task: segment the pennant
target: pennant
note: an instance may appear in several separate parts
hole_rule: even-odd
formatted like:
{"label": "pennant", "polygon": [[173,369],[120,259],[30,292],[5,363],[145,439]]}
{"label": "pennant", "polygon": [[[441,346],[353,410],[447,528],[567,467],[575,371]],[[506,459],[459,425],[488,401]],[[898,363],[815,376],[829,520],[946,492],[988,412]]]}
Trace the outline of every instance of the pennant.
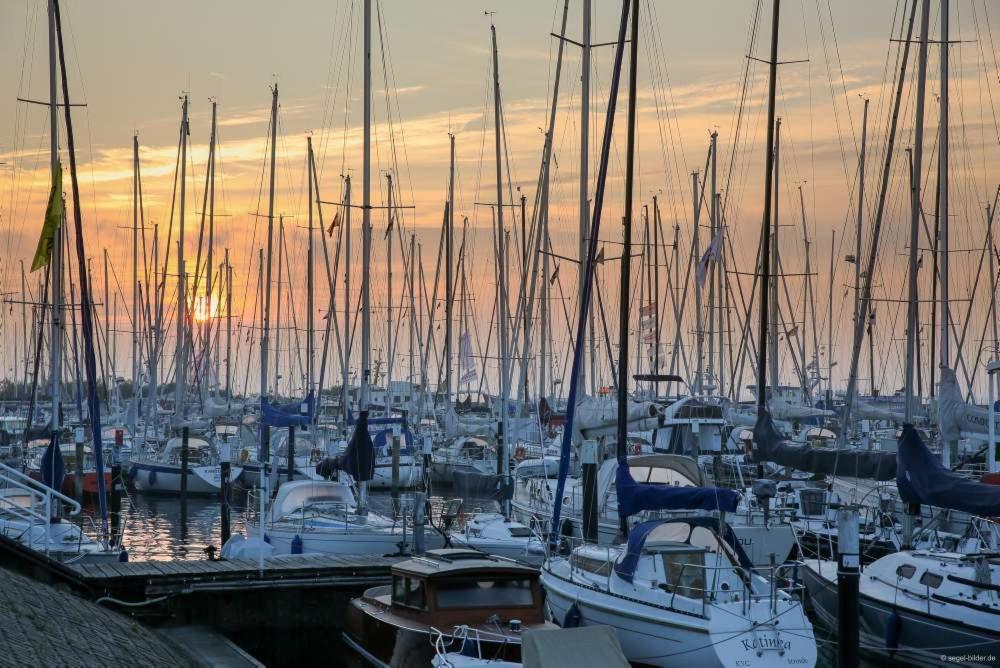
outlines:
{"label": "pennant", "polygon": [[53,180],[42,229],[31,267],[32,273],[48,264],[51,257],[54,241],[60,227],[64,209],[62,194],[62,176],[61,163],[57,162],[56,169],[53,175]]}
{"label": "pennant", "polygon": [[605,260],[605,250],[603,246],[602,247],[595,258],[595,263],[599,264],[603,264]]}
{"label": "pennant", "polygon": [[554,284],[557,278],[559,273],[560,265],[556,264],[555,270],[549,280],[550,280],[550,285]]}
{"label": "pennant", "polygon": [[340,213],[336,212],[334,217],[330,225],[327,230],[327,233],[329,237],[333,236],[334,229],[340,225]]}
{"label": "pennant", "polygon": [[389,222],[384,235],[383,239],[387,239],[392,231],[394,222],[394,219],[390,211]]}

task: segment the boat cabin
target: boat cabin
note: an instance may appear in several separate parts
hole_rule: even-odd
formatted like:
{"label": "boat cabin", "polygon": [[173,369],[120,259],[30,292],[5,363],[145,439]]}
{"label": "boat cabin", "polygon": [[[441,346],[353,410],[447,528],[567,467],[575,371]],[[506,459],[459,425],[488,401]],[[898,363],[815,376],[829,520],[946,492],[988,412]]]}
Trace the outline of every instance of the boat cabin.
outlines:
{"label": "boat cabin", "polygon": [[496,617],[503,622],[517,620],[526,625],[543,623],[541,591],[537,571],[527,566],[468,549],[439,549],[395,565],[392,570],[392,583],[388,598],[392,612],[439,628],[465,624],[470,625],[486,623],[489,618]]}

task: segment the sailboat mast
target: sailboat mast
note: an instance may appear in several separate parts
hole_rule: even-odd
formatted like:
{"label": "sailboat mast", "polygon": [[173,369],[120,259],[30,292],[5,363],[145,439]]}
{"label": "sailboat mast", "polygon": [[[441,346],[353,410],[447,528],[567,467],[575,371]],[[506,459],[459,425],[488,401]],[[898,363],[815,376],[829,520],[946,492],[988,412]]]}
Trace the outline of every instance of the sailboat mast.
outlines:
{"label": "sailboat mast", "polygon": [[[912,172],[914,176],[911,191],[911,218],[909,240],[907,324],[904,391],[905,407],[905,423],[912,424],[914,405],[915,333],[918,326],[917,317],[918,277],[917,264],[921,199],[921,180],[923,152],[924,118],[928,41],[930,10],[930,0],[923,0],[921,8],[921,28],[918,52],[918,64]],[[942,352],[947,344],[942,339]],[[946,356],[942,354],[941,359],[946,360]]]}
{"label": "sailboat mast", "polygon": [[863,235],[864,201],[865,185],[865,170],[867,146],[867,134],[869,99],[865,98],[864,103],[862,128],[861,149],[859,160],[859,185],[855,237],[855,300],[854,311],[855,322],[860,321],[863,317],[860,312],[861,278],[861,266]]}
{"label": "sailboat mast", "polygon": [[132,241],[132,329],[131,349],[132,369],[132,394],[133,410],[129,411],[130,418],[128,427],[131,436],[135,436],[139,399],[141,390],[140,373],[140,360],[139,335],[138,330],[140,305],[138,265],[139,207],[139,152],[138,137],[134,134],[133,141],[133,218]]}
{"label": "sailboat mast", "polygon": [[455,164],[455,135],[449,133],[450,156],[449,164],[448,209],[446,220],[445,242],[446,258],[445,346],[445,388],[446,400],[450,403],[452,396],[452,383],[454,351],[453,346],[453,320],[454,278],[453,274],[454,218],[455,205],[454,194]]}
{"label": "sailboat mast", "polygon": [[[619,350],[617,376],[618,380],[617,395],[617,457],[623,463],[627,454],[628,406],[628,354],[629,336],[631,253],[635,156],[636,107],[637,98],[638,1],[631,2],[631,30],[627,127],[627,145],[625,183],[625,207],[623,222],[619,309]],[[620,517],[620,530],[625,536],[628,532],[627,518],[623,513]]]}
{"label": "sailboat mast", "polygon": [[[307,362],[306,395],[313,391],[314,373],[315,339],[314,310],[314,223],[313,210],[314,206],[313,181],[311,173],[308,177],[308,216],[307,271]],[[312,170],[312,137],[310,136],[307,141],[309,160],[309,170]]]}
{"label": "sailboat mast", "polygon": [[370,293],[371,218],[371,85],[371,0],[364,0],[364,94],[363,167],[363,215],[362,234],[363,238],[362,301],[362,373],[359,404],[359,411],[367,413],[369,406],[371,306]]}
{"label": "sailboat mast", "polygon": [[[581,89],[580,152],[579,175],[579,242],[578,296],[581,301],[585,293],[584,284],[586,272],[585,261],[589,244],[590,225],[589,202],[589,155],[591,52],[592,0],[583,0],[583,19],[581,49],[581,68],[582,72]],[[582,397],[587,395],[585,365],[581,365],[579,390]],[[584,329],[584,337],[574,345],[583,347],[585,356],[588,352],[587,343],[587,331]],[[591,384],[596,383],[595,379],[591,377]],[[592,326],[590,332],[592,338],[593,332]]]}
{"label": "sailboat mast", "polygon": [[231,403],[232,397],[231,368],[232,348],[232,268],[229,259],[229,248],[225,248],[226,288],[226,392],[227,406]]}
{"label": "sailboat mast", "polygon": [[774,129],[773,158],[774,172],[773,176],[774,190],[774,197],[772,204],[774,212],[770,243],[770,275],[768,283],[770,306],[769,333],[768,344],[770,348],[768,373],[772,391],[777,393],[780,381],[780,369],[778,353],[778,326],[780,318],[780,312],[778,302],[778,285],[780,278],[779,245],[778,241],[779,229],[779,212],[780,192],[779,188],[780,170],[780,138],[781,118],[777,118]]}
{"label": "sailboat mast", "polygon": [[391,390],[394,356],[392,313],[393,313],[393,249],[392,245],[393,231],[393,187],[391,171],[386,173],[387,186],[387,202],[388,226],[386,234],[387,252],[387,306],[386,329],[387,336],[386,341],[386,359],[385,414],[388,418],[391,414],[392,394]]}
{"label": "sailboat mast", "polygon": [[180,429],[184,418],[184,405],[186,394],[186,335],[187,303],[184,247],[185,243],[186,170],[188,126],[188,98],[185,94],[182,105],[181,140],[181,164],[179,196],[179,223],[177,271],[177,319],[175,353],[174,419],[176,428]]}
{"label": "sailboat mast", "polygon": [[260,348],[260,364],[261,368],[260,395],[262,402],[268,393],[271,298],[271,281],[274,228],[274,207],[277,111],[278,103],[278,86],[276,81],[272,88],[271,123],[271,146],[269,182],[269,193],[267,227],[267,240],[266,277],[263,294],[264,302]]}
{"label": "sailboat mast", "polygon": [[[703,390],[703,333],[702,294],[701,281],[695,280],[695,366],[694,392],[697,395],[701,395]],[[701,203],[699,195],[699,175],[696,170],[692,175],[693,205],[693,217],[694,221],[693,230],[692,260],[697,263],[700,258],[700,219]]]}
{"label": "sailboat mast", "polygon": [[349,415],[349,375],[351,352],[351,295],[350,288],[351,266],[351,178],[348,174],[344,180],[344,188],[343,209],[345,267],[344,284],[344,347],[342,369],[342,396],[341,400],[345,421]]}
{"label": "sailboat mast", "polygon": [[[716,368],[715,348],[716,344],[716,336],[720,335],[721,329],[721,312],[717,307],[716,301],[721,302],[721,285],[717,283],[717,266],[708,267],[709,275],[708,314],[709,318],[708,359],[709,376],[715,376],[721,383],[722,373],[721,365]],[[717,171],[717,143],[718,133],[714,131],[711,134],[710,192],[711,201],[710,206],[710,248],[715,244],[718,228]],[[720,336],[718,353],[722,355],[722,340]],[[713,262],[717,263],[717,258],[712,258]]]}
{"label": "sailboat mast", "polygon": [[772,186],[774,174],[774,157],[776,87],[780,9],[780,0],[773,0],[769,70],[767,142],[765,149],[766,166],[765,171],[764,206],[762,216],[761,259],[760,269],[762,274],[760,287],[757,381],[757,400],[758,414],[766,408],[766,393],[770,328],[769,327],[769,296],[771,265],[771,228]]}
{"label": "sailboat mast", "polygon": [[[497,200],[496,205],[497,225],[498,305],[498,322],[500,345],[500,420],[501,441],[500,446],[501,472],[504,488],[509,475],[507,408],[510,380],[507,372],[508,358],[508,330],[506,271],[506,245],[503,218],[504,203],[503,198],[501,127],[501,112],[498,51],[495,26],[491,24],[491,32],[493,57],[494,101],[494,127],[495,143]],[[510,518],[510,502],[505,493],[503,500],[504,517]]]}
{"label": "sailboat mast", "polygon": [[208,220],[209,224],[206,261],[205,306],[204,362],[205,376],[208,381],[206,385],[214,390],[219,378],[210,378],[212,367],[212,337],[214,318],[214,302],[213,283],[214,265],[213,261],[214,239],[215,169],[217,103],[213,99],[212,107],[209,155],[209,191],[208,195],[209,203]]}
{"label": "sailboat mast", "polygon": [[[61,407],[62,354],[63,336],[63,299],[62,274],[63,234],[58,230],[53,236],[52,256],[50,262],[52,316],[50,330],[50,382],[52,402],[52,432],[57,435],[62,426]],[[55,0],[50,0],[48,8],[49,32],[49,61],[50,155],[52,182],[55,182],[57,172],[60,168],[58,153],[58,100],[56,70],[57,63],[56,46],[56,37]],[[62,193],[56,193],[55,197],[62,197]]]}
{"label": "sailboat mast", "polygon": [[[950,367],[950,319],[949,300],[950,292],[949,267],[950,263],[949,248],[949,91],[949,28],[950,0],[940,0],[940,85],[939,102],[940,106],[938,175],[939,195],[938,219],[940,228],[939,244],[940,258],[940,368]],[[952,443],[946,443],[946,448],[953,447]]]}

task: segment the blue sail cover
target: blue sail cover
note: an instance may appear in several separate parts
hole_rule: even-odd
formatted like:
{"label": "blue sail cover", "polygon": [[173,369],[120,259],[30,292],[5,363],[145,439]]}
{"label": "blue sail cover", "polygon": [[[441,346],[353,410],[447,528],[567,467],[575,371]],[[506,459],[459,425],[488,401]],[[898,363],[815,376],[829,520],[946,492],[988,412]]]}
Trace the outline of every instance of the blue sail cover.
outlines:
{"label": "blue sail cover", "polygon": [[943,467],[923,442],[918,432],[909,425],[904,425],[898,444],[897,486],[902,500],[908,503],[919,503],[962,511],[975,515],[989,517],[1000,517],[1000,486],[980,483],[961,476]]}
{"label": "blue sail cover", "polygon": [[43,483],[47,486],[56,491],[61,491],[61,488],[65,472],[64,461],[62,457],[61,450],[57,444],[57,437],[54,433],[50,438],[50,442],[42,456],[40,464],[40,471]]}
{"label": "blue sail cover", "polygon": [[844,449],[795,445],[784,439],[777,431],[770,413],[764,409],[759,415],[753,430],[754,458],[756,462],[768,461],[798,470],[815,474],[862,478],[883,481],[892,480],[896,475],[896,457],[890,453],[856,449]]}
{"label": "blue sail cover", "polygon": [[[262,423],[272,427],[304,426],[311,423],[314,410],[314,396],[311,391],[303,401],[280,405],[272,405],[264,396],[261,400]],[[301,414],[301,407],[304,402],[308,406],[306,415]]]}
{"label": "blue sail cover", "polygon": [[368,411],[362,411],[359,415],[352,436],[342,460],[342,469],[348,472],[356,482],[369,481],[374,477],[375,454],[374,448],[368,425]]}
{"label": "blue sail cover", "polygon": [[631,516],[643,511],[670,510],[695,510],[736,512],[740,494],[730,489],[707,487],[684,487],[665,485],[637,483],[632,476],[626,460],[619,460],[616,482],[616,487],[619,513],[625,516]]}
{"label": "blue sail cover", "polygon": [[[698,527],[707,527],[719,535],[719,523],[716,518],[708,517],[697,517],[666,520],[662,519],[651,520],[638,524],[630,530],[628,542],[625,555],[615,563],[614,568],[616,574],[625,581],[632,582],[634,574],[647,539],[650,533],[659,526],[669,523],[679,523],[688,524],[691,528]],[[752,569],[752,563],[739,542],[732,528],[727,523],[724,537],[720,536],[733,551],[736,556],[740,566],[747,569]]]}

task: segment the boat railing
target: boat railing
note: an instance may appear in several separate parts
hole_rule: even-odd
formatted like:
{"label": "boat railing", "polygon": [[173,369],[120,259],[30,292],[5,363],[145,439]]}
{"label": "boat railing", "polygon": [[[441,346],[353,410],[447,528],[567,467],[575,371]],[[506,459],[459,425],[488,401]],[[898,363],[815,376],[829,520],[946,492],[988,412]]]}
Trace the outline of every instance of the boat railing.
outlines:
{"label": "boat railing", "polygon": [[[777,614],[777,601],[789,598],[800,598],[805,591],[804,585],[797,575],[801,562],[788,562],[764,567],[745,568],[724,563],[715,565],[692,563],[683,564],[675,577],[671,577],[669,582],[661,583],[661,588],[671,593],[669,607],[675,609],[675,600],[678,593],[688,599],[701,599],[701,616],[707,618],[707,607],[724,596],[732,597],[734,592],[731,580],[718,577],[724,573],[735,573],[741,583],[741,594],[739,600],[744,615],[748,614],[750,604],[766,597],[772,615]],[[712,583],[711,585],[699,587],[693,584],[683,584],[685,573],[689,569],[702,572],[702,583]],[[755,585],[755,577],[764,579],[768,586],[768,592],[762,593]],[[683,594],[684,590],[697,595],[689,596]]]}
{"label": "boat railing", "polygon": [[474,652],[473,657],[482,660],[490,660],[495,657],[484,657],[482,653],[482,644],[486,642],[502,646],[510,642],[509,636],[499,632],[494,632],[473,628],[466,625],[455,626],[449,635],[433,626],[430,630],[430,641],[439,660],[438,666],[454,666],[447,658],[447,655],[454,652],[459,652],[466,656],[470,656],[469,651]]}
{"label": "boat railing", "polygon": [[14,490],[19,496],[26,495],[28,503],[23,505],[5,494],[0,494],[0,512],[29,523],[25,533],[34,536],[35,527],[44,527],[45,542],[44,553],[48,556],[50,542],[48,538],[54,510],[58,510],[64,505],[69,507],[68,516],[78,516],[81,511],[81,506],[77,501],[57,491],[21,472],[0,462],[0,486],[7,490]]}

